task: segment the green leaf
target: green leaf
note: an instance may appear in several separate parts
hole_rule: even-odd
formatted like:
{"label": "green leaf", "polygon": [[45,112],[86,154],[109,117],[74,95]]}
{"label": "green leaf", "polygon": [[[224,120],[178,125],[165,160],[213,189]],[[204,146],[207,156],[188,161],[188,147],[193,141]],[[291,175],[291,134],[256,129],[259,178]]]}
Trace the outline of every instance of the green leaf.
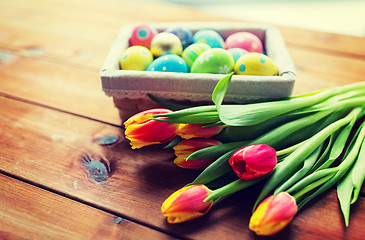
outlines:
{"label": "green leaf", "polygon": [[213,181],[231,171],[232,169],[228,162],[231,156],[235,151],[235,149],[224,154],[219,158],[207,167],[193,182],[188,185],[201,184],[206,184],[212,181]]}
{"label": "green leaf", "polygon": [[346,227],[348,227],[349,221],[350,210],[351,200],[353,193],[354,188],[352,182],[351,176],[351,172],[349,172],[342,180],[338,182],[337,187],[337,194],[339,201],[341,210],[344,217]]}
{"label": "green leaf", "polygon": [[220,107],[223,102],[224,97],[228,88],[231,78],[234,73],[235,72],[233,72],[228,75],[222,78],[216,85],[214,90],[212,94],[212,100],[215,104],[216,106],[216,108],[219,112]]}
{"label": "green leaf", "polygon": [[153,101],[163,107],[168,109],[176,111],[177,110],[185,109],[190,107],[192,106],[178,104],[166,101],[162,99],[158,98],[155,96],[151,94],[147,93],[147,96]]}
{"label": "green leaf", "polygon": [[324,91],[317,94],[305,97],[288,99],[284,100],[274,101],[269,102],[255,103],[243,105],[222,105],[219,110],[219,116],[222,122],[228,125],[235,126],[241,126],[254,125],[258,123],[263,122],[271,118],[299,109],[307,107],[320,102],[330,97],[334,92],[329,90],[328,91]]}

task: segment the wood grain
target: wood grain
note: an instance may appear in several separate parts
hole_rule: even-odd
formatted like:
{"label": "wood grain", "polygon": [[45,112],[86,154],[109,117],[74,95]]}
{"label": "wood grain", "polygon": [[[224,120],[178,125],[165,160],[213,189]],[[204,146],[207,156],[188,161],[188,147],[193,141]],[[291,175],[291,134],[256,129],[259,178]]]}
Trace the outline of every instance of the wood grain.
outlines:
{"label": "wood grain", "polygon": [[138,238],[145,239],[176,239],[173,237],[160,232],[132,222],[119,216],[104,212],[81,203],[36,187],[4,175],[0,174],[0,238],[4,240],[23,239],[50,239],[54,240],[63,239],[75,240],[86,239],[134,239]]}
{"label": "wood grain", "polygon": [[[149,147],[138,150],[131,150],[129,145],[118,128],[102,123],[41,107],[4,98],[0,98],[0,104],[4,110],[0,118],[2,133],[0,144],[2,162],[0,170],[17,177],[30,181],[81,201],[98,208],[117,213],[127,218],[174,234],[196,239],[223,239],[228,232],[233,239],[241,239],[244,235],[246,240],[257,238],[246,228],[257,190],[244,191],[218,205],[205,217],[185,224],[171,225],[167,224],[160,211],[161,204],[170,194],[190,181],[196,176],[196,172],[177,168],[172,162],[172,153],[167,150],[162,151],[160,147]],[[339,239],[348,236],[357,236],[364,233],[364,229],[359,226],[364,219],[363,214],[365,203],[362,198],[358,201],[356,209],[352,214],[352,222],[349,228],[344,232],[342,218],[336,200],[335,191],[323,197],[308,210],[298,215],[289,228],[283,234],[288,234],[295,239],[307,239],[314,234],[315,229],[322,227],[321,234],[330,234]],[[107,163],[111,170],[106,181],[97,182],[90,177],[90,172],[79,158],[87,152],[93,160]],[[120,137],[120,141],[116,144],[104,146],[99,144],[99,139],[106,135],[112,135]],[[326,215],[326,222],[314,222],[316,212],[320,215]],[[328,229],[327,221],[330,221],[332,229]],[[303,221],[307,222],[305,226],[301,226]]]}

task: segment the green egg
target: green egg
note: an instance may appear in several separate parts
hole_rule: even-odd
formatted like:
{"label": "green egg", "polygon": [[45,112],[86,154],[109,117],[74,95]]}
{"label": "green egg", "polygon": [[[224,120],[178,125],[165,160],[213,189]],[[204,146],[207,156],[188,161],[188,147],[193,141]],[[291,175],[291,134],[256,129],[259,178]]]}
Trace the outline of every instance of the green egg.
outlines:
{"label": "green egg", "polygon": [[273,76],[278,75],[279,71],[277,66],[275,64],[268,56],[264,55],[265,54],[251,52],[244,55],[238,59],[235,65],[234,70],[236,74],[241,75],[250,75],[269,76]]}
{"label": "green egg", "polygon": [[219,48],[212,48],[200,54],[193,64],[191,70],[192,73],[209,73],[222,74],[229,73],[233,70],[235,62],[231,54],[226,50]]}
{"label": "green egg", "polygon": [[211,49],[212,48],[208,45],[204,43],[196,43],[188,46],[183,52],[181,56],[186,62],[189,66],[191,68],[194,62],[198,57],[201,54],[207,50]]}

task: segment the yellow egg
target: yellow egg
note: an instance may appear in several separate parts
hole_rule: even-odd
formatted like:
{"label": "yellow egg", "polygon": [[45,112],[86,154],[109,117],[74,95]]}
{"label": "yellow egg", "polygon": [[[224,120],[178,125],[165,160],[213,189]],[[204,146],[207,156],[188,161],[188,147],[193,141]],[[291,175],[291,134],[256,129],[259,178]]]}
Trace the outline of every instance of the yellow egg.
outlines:
{"label": "yellow egg", "polygon": [[182,52],[182,45],[181,41],[175,34],[166,32],[161,32],[154,37],[151,42],[151,47],[150,47],[152,55],[156,58],[166,54],[173,54],[180,55]]}
{"label": "yellow egg", "polygon": [[133,46],[128,48],[122,53],[122,54],[120,58],[120,65],[122,70],[137,70],[142,71],[146,70],[148,66],[152,63],[153,59],[152,53],[146,47],[140,46]]}
{"label": "yellow egg", "polygon": [[269,76],[278,75],[279,71],[278,68],[272,60],[267,56],[263,54],[259,53],[255,53],[251,52],[253,53],[248,53],[240,57],[236,62],[234,70],[236,74],[241,75],[250,75]]}

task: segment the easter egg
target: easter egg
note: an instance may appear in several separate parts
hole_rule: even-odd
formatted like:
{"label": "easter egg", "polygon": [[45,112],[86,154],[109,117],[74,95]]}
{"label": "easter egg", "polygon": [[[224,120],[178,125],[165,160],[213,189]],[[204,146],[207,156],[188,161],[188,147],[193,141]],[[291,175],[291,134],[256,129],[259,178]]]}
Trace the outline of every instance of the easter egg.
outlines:
{"label": "easter egg", "polygon": [[236,74],[241,75],[252,75],[269,76],[278,75],[279,70],[278,69],[278,68],[272,60],[267,56],[263,54],[259,53],[247,53],[238,59],[235,65],[234,69]]}
{"label": "easter egg", "polygon": [[201,54],[207,50],[211,49],[210,46],[204,43],[195,43],[190,45],[185,49],[184,50],[181,55],[182,57],[191,68],[194,62],[198,57]]}
{"label": "easter egg", "polygon": [[231,48],[226,50],[231,53],[235,61],[235,62],[242,56],[247,53],[248,53],[248,51],[244,49],[240,48]]}
{"label": "easter egg", "polygon": [[189,29],[184,28],[180,27],[172,27],[174,28],[169,28],[165,30],[165,32],[169,32],[175,34],[180,40],[182,44],[183,49],[184,49],[192,43],[192,37],[193,35],[191,30]]}
{"label": "easter egg", "polygon": [[152,53],[146,47],[140,46],[133,46],[128,48],[122,53],[122,54],[120,58],[120,65],[122,70],[137,70],[142,71],[146,70],[148,66],[152,63],[153,59]]}
{"label": "easter egg", "polygon": [[213,30],[209,29],[204,29],[197,31],[193,36],[193,43],[197,43],[200,42],[208,44],[211,48],[225,48],[225,43],[221,35],[217,32]]}
{"label": "easter egg", "polygon": [[226,39],[225,44],[227,49],[232,48],[241,48],[246,50],[250,52],[255,52],[262,53],[263,49],[263,45],[260,39],[255,35],[249,32],[239,32],[232,34]]}
{"label": "easter egg", "polygon": [[153,38],[157,33],[157,31],[156,30],[151,28],[149,25],[145,24],[139,24],[134,28],[131,36],[129,40],[130,46],[134,46],[136,45],[141,46],[150,47],[151,41]]}
{"label": "easter egg", "polygon": [[234,60],[231,54],[227,51],[223,49],[219,48],[213,48],[211,49],[206,51],[199,55],[199,56],[194,62],[192,66],[191,71],[193,73],[218,73],[220,74],[229,73],[233,70],[234,64]]}
{"label": "easter egg", "polygon": [[187,73],[188,71],[188,66],[184,60],[181,57],[174,54],[168,54],[159,57],[152,62],[148,67],[146,71],[153,71],[170,72],[174,72]]}
{"label": "easter egg", "polygon": [[166,32],[163,32],[158,34],[152,39],[151,43],[151,47],[150,49],[153,55],[153,56],[158,57],[167,54],[171,53],[173,54],[180,55],[182,52],[182,44],[180,40],[175,34]]}

